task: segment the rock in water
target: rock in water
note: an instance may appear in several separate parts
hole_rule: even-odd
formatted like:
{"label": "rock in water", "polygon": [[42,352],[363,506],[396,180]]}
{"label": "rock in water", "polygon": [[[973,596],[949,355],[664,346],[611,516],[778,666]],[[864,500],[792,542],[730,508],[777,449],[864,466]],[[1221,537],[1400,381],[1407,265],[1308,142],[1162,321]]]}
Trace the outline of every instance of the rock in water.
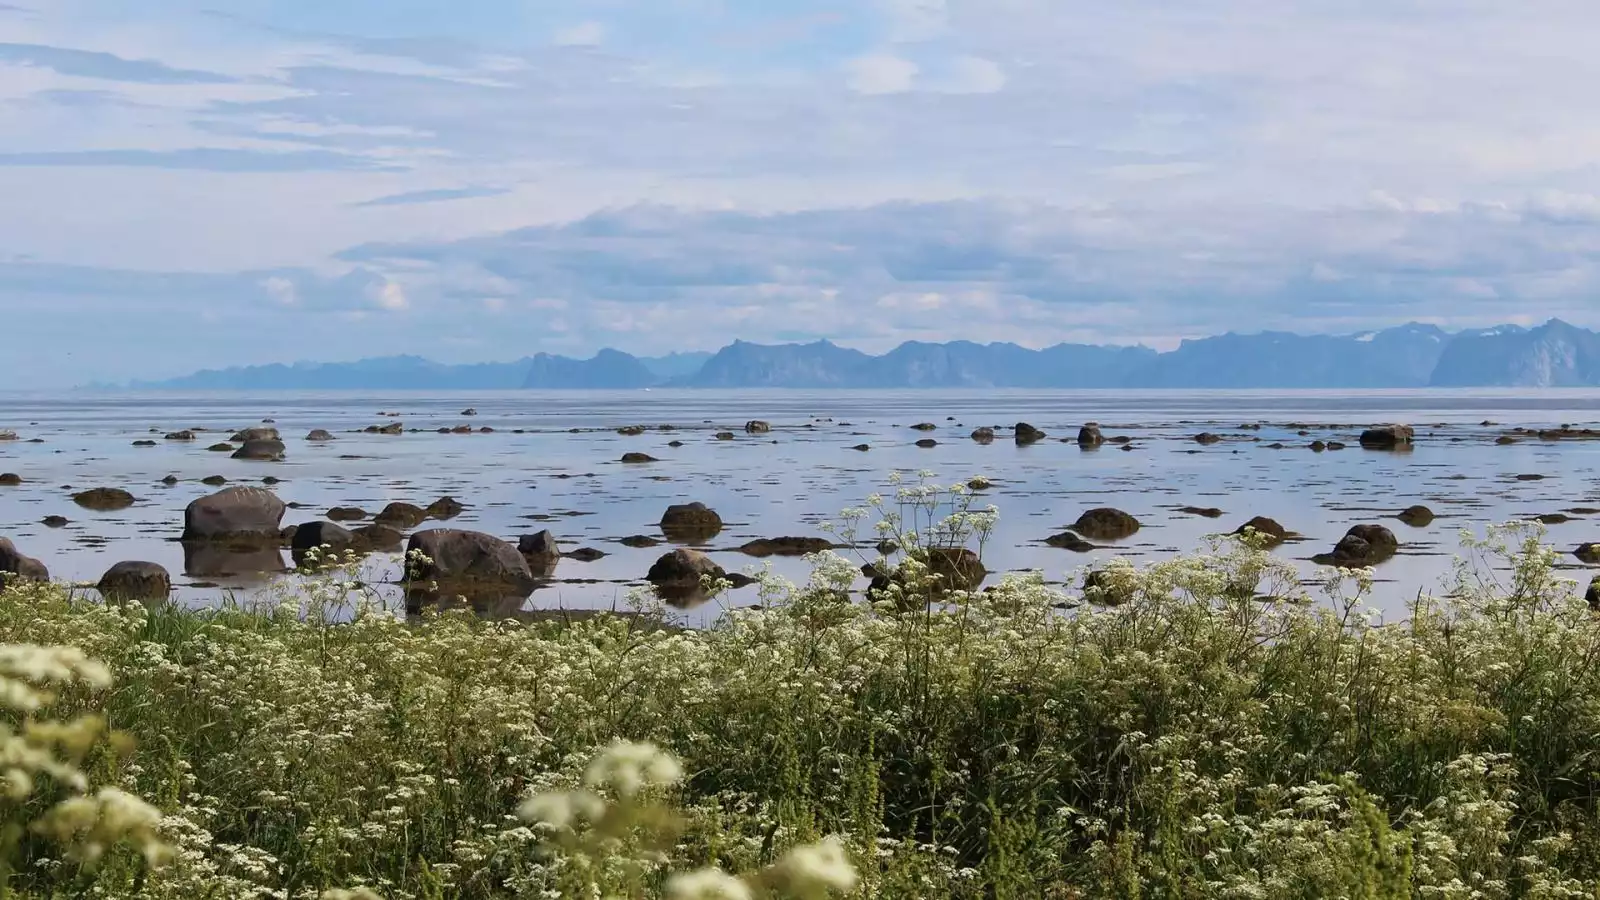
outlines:
{"label": "rock in water", "polygon": [[18,474],[7,472],[5,473],[0,473],[0,486],[17,486],[23,483],[23,479]]}
{"label": "rock in water", "polygon": [[1398,514],[1397,518],[1406,524],[1415,527],[1424,527],[1434,520],[1435,514],[1429,507],[1422,505],[1414,505],[1407,508]]}
{"label": "rock in water", "polygon": [[369,515],[363,510],[355,507],[332,507],[327,514],[328,519],[335,522],[356,521],[364,519]]}
{"label": "rock in water", "polygon": [[933,423],[923,422],[911,426],[912,429],[920,431],[931,431],[936,429],[938,427]]}
{"label": "rock in water", "polygon": [[770,432],[771,428],[770,423],[760,420],[751,420],[745,424],[744,430],[749,434],[762,434]]}
{"label": "rock in water", "polygon": [[413,528],[419,525],[428,518],[427,511],[413,504],[397,501],[387,505],[374,519],[375,523],[402,530]]}
{"label": "rock in water", "polygon": [[640,464],[657,462],[658,459],[642,452],[629,452],[623,454],[620,461],[627,464]]}
{"label": "rock in water", "polygon": [[1014,428],[1015,443],[1020,446],[1026,446],[1037,442],[1047,437],[1046,433],[1025,422],[1018,422]]}
{"label": "rock in water", "polygon": [[1398,424],[1364,430],[1359,440],[1362,447],[1370,449],[1396,449],[1410,447],[1413,443],[1414,433],[1412,427]]}
{"label": "rock in water", "polygon": [[1078,446],[1085,448],[1097,448],[1105,442],[1098,423],[1090,422],[1080,428],[1077,439]]}
{"label": "rock in water", "polygon": [[757,557],[780,556],[801,556],[821,552],[832,549],[834,545],[829,541],[821,538],[785,536],[776,538],[752,540],[741,546],[740,551],[748,555]]}
{"label": "rock in water", "polygon": [[275,427],[254,427],[239,431],[232,435],[229,440],[236,443],[246,443],[258,440],[271,440],[276,441],[281,440],[280,434]]}
{"label": "rock in water", "polygon": [[325,442],[335,440],[334,435],[323,429],[314,429],[306,435],[305,440],[309,442]]}
{"label": "rock in water", "polygon": [[697,541],[710,539],[722,530],[723,522],[716,511],[699,502],[673,505],[666,510],[659,524],[663,532],[670,538],[677,540]]}
{"label": "rock in water", "polygon": [[1046,538],[1045,543],[1049,546],[1082,553],[1091,551],[1095,549],[1094,545],[1070,531],[1066,531]]}
{"label": "rock in water", "polygon": [[1592,610],[1600,610],[1600,576],[1596,576],[1591,581],[1585,594],[1585,599]]}
{"label": "rock in water", "polygon": [[971,434],[971,439],[981,444],[988,444],[994,442],[996,435],[994,429],[990,427],[985,426],[974,429]]}
{"label": "rock in water", "polygon": [[1338,543],[1332,552],[1314,557],[1313,561],[1321,565],[1329,565],[1344,568],[1356,568],[1376,565],[1392,557],[1398,551],[1399,541],[1389,529],[1381,525],[1358,525],[1351,528]]}
{"label": "rock in water", "polygon": [[153,562],[137,561],[124,561],[114,565],[104,573],[97,585],[97,590],[106,599],[145,600],[166,599],[171,591],[171,580],[169,572],[162,566]]}
{"label": "rock in water", "polygon": [[1600,565],[1600,543],[1591,543],[1581,544],[1574,552],[1574,556],[1582,562],[1592,565]]}
{"label": "rock in water", "polygon": [[1112,508],[1099,508],[1084,512],[1072,526],[1072,530],[1085,537],[1093,540],[1112,541],[1124,539],[1136,533],[1142,527],[1137,519],[1124,511]]}
{"label": "rock in water", "polygon": [[15,581],[49,581],[50,575],[46,566],[38,559],[22,554],[8,538],[0,538],[0,588]]}
{"label": "rock in water", "polygon": [[532,535],[524,535],[519,539],[518,550],[526,558],[530,560],[547,561],[555,559],[561,556],[561,551],[557,541],[549,530],[544,530]]}
{"label": "rock in water", "polygon": [[[531,593],[536,583],[527,563],[516,547],[496,537],[479,532],[453,529],[433,529],[413,533],[407,547],[407,581],[436,584],[440,594],[463,593],[469,596],[494,592]],[[419,552],[428,562],[418,562],[413,555]]]}
{"label": "rock in water", "polygon": [[284,503],[269,490],[252,487],[231,487],[191,502],[185,510],[185,526],[182,538],[185,542],[202,541],[255,541],[276,543],[286,508]]}
{"label": "rock in water", "polygon": [[1257,516],[1242,525],[1232,533],[1236,535],[1243,535],[1252,532],[1267,538],[1273,544],[1281,543],[1290,536],[1290,532],[1283,526],[1275,520],[1264,516]]}
{"label": "rock in water", "polygon": [[72,499],[81,507],[97,511],[116,511],[128,508],[135,503],[135,497],[124,489],[103,487],[86,490],[72,495]]}
{"label": "rock in water", "polygon": [[272,439],[257,439],[247,441],[236,451],[232,454],[232,458],[244,460],[277,462],[284,460],[286,448],[282,440]]}
{"label": "rock in water", "polygon": [[693,588],[703,586],[705,578],[720,579],[726,576],[725,570],[704,553],[693,549],[679,548],[661,556],[651,567],[646,577],[652,584],[662,587]]}
{"label": "rock in water", "polygon": [[357,538],[351,531],[333,522],[316,521],[297,526],[290,544],[292,550],[302,552],[315,548],[325,547],[335,551],[341,551],[351,547],[357,543]]}
{"label": "rock in water", "polygon": [[434,501],[424,511],[428,517],[440,520],[448,520],[458,516],[465,510],[464,505],[452,497],[446,496]]}
{"label": "rock in water", "polygon": [[1193,440],[1197,443],[1204,445],[1210,445],[1218,443],[1222,441],[1221,437],[1215,434],[1208,432],[1203,432],[1194,436]]}

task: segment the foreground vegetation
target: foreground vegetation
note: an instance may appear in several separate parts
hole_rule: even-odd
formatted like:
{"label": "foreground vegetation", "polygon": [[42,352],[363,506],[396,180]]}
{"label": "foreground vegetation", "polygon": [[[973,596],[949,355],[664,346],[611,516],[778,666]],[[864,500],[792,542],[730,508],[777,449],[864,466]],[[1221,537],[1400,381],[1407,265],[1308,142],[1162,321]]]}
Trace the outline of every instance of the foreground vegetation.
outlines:
{"label": "foreground vegetation", "polygon": [[[0,594],[0,691],[11,721],[2,746],[4,894],[26,897],[974,897],[1583,897],[1600,898],[1600,624],[1534,532],[1507,527],[1469,544],[1454,589],[1417,597],[1403,623],[1383,625],[1366,605],[1364,572],[1338,578],[1313,597],[1274,556],[1243,541],[1140,569],[1117,565],[1098,578],[1097,605],[1029,576],[924,608],[937,583],[909,564],[891,591],[870,605],[841,601],[856,565],[824,554],[807,585],[763,584],[761,608],[730,610],[709,630],[676,630],[656,612],[565,623],[490,622],[451,612],[414,624],[360,601],[361,589],[340,572],[307,587],[299,605],[202,613],[78,602],[59,586],[15,585]],[[988,520],[945,494],[914,486],[889,505],[886,528],[911,548],[981,540]]]}

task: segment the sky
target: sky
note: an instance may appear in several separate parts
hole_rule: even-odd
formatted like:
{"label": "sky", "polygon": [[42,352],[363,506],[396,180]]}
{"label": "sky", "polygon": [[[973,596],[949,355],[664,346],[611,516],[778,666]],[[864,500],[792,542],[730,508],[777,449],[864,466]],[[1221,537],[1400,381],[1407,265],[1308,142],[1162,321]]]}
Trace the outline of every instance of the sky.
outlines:
{"label": "sky", "polygon": [[539,351],[585,356],[606,345],[641,354],[823,338],[877,353],[907,339],[1172,344],[1226,331],[1354,332],[1416,320],[1457,327],[1563,319],[1600,326],[1600,76],[1600,8],[1590,0],[1118,0],[37,0],[0,0],[0,373],[9,389],[168,376],[209,367],[412,353],[450,362],[516,359]]}

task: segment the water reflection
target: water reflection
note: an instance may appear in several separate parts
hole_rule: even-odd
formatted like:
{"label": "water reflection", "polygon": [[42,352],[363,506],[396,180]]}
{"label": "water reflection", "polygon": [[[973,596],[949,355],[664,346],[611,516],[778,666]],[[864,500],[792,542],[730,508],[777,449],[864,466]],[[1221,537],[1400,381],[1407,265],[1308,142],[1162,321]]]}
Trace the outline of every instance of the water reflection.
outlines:
{"label": "water reflection", "polygon": [[183,542],[184,573],[193,578],[242,580],[247,581],[267,581],[269,576],[287,571],[280,549],[273,546],[245,546],[206,542]]}

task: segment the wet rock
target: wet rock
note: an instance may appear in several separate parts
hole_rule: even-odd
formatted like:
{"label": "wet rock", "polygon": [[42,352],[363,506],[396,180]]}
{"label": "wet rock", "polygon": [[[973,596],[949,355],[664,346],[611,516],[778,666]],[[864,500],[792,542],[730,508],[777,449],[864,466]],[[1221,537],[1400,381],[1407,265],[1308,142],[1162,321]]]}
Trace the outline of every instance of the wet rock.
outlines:
{"label": "wet rock", "polygon": [[684,540],[692,542],[711,539],[722,530],[723,522],[716,512],[698,501],[686,504],[671,505],[664,513],[659,525],[665,535],[674,540]]}
{"label": "wet rock", "polygon": [[1091,540],[1110,541],[1122,540],[1135,534],[1141,527],[1140,522],[1133,516],[1121,510],[1107,507],[1090,510],[1082,514],[1070,529]]}
{"label": "wet rock", "polygon": [[48,515],[42,520],[42,524],[50,528],[60,528],[70,524],[69,520],[64,517],[57,515]]}
{"label": "wet rock", "polygon": [[1312,441],[1309,447],[1312,451],[1320,453],[1327,450],[1327,444],[1321,440]]}
{"label": "wet rock", "polygon": [[1559,513],[1548,513],[1531,516],[1532,520],[1545,525],[1553,525],[1562,524],[1573,521],[1572,517]]}
{"label": "wet rock", "polygon": [[334,551],[341,551],[352,547],[357,544],[358,540],[354,533],[338,524],[331,522],[315,521],[299,525],[296,529],[290,542],[291,549],[302,553],[313,548],[326,547]]}
{"label": "wet rock", "polygon": [[305,440],[309,442],[324,442],[336,440],[335,436],[326,430],[322,429],[314,429],[305,436]]}
{"label": "wet rock", "polygon": [[9,539],[0,537],[0,588],[14,581],[49,581],[50,577],[47,567],[38,559],[22,554]]}
{"label": "wet rock", "polygon": [[181,431],[171,432],[164,435],[164,439],[170,441],[192,441],[196,439],[196,434],[191,430],[179,430]]}
{"label": "wet rock", "polygon": [[535,534],[519,537],[518,552],[529,561],[535,560],[546,562],[561,557],[561,551],[558,543],[553,534],[548,530],[543,530]]}
{"label": "wet rock", "polygon": [[286,547],[291,546],[300,526],[294,524],[290,524],[281,528],[279,532],[279,545]]}
{"label": "wet rock", "polygon": [[1370,524],[1353,526],[1338,543],[1331,553],[1318,555],[1312,560],[1318,564],[1347,568],[1363,567],[1376,565],[1392,557],[1398,551],[1399,543],[1393,532],[1384,526]]}
{"label": "wet rock", "polygon": [[1081,553],[1089,552],[1095,549],[1094,545],[1070,531],[1067,531],[1045,538],[1045,543],[1049,546]]}
{"label": "wet rock", "polygon": [[652,463],[659,461],[657,458],[641,452],[631,452],[623,454],[621,458],[621,463],[634,464]]}
{"label": "wet rock", "polygon": [[1253,532],[1266,538],[1273,544],[1281,543],[1292,535],[1287,529],[1275,520],[1264,516],[1255,516],[1234,531],[1233,535],[1243,535]]}
{"label": "wet rock", "polygon": [[161,479],[160,483],[169,487],[178,484],[179,480],[175,475],[169,474]]}
{"label": "wet rock", "polygon": [[1097,448],[1104,444],[1105,440],[1098,423],[1090,422],[1080,427],[1076,443],[1082,448]]}
{"label": "wet rock", "polygon": [[460,415],[465,416],[474,416],[478,415],[478,411],[474,408],[469,407],[460,411]]}
{"label": "wet rock", "polygon": [[97,511],[119,511],[132,506],[136,501],[133,495],[127,491],[119,488],[108,488],[100,487],[72,494],[72,500],[81,507]]}
{"label": "wet rock", "polygon": [[636,425],[622,427],[617,429],[617,433],[624,436],[638,436],[643,434],[645,430],[643,426]]}
{"label": "wet rock", "polygon": [[674,448],[679,448],[685,445],[681,440],[674,440],[669,442],[668,442],[667,446]]}
{"label": "wet rock", "polygon": [[1402,522],[1413,527],[1424,527],[1430,524],[1435,518],[1435,514],[1429,507],[1422,505],[1413,505],[1400,512],[1397,517]]}
{"label": "wet rock", "polygon": [[429,518],[440,520],[452,519],[460,515],[465,509],[464,505],[453,497],[446,496],[433,501],[424,511]]}
{"label": "wet rock", "polygon": [[652,565],[646,576],[647,581],[658,587],[686,589],[700,588],[709,580],[714,581],[724,578],[726,574],[724,569],[704,553],[693,549],[679,548],[663,555]]}
{"label": "wet rock", "polygon": [[124,561],[114,565],[103,574],[97,585],[98,592],[107,599],[144,601],[166,599],[171,591],[171,580],[169,572],[159,564],[143,561]]}
{"label": "wet rock", "polygon": [[413,528],[419,525],[429,517],[426,510],[413,504],[398,501],[389,503],[377,515],[374,519],[375,523],[403,530]]}
{"label": "wet rock", "polygon": [[[537,585],[528,564],[516,547],[494,536],[479,532],[454,529],[431,529],[412,534],[407,546],[407,579],[412,592],[444,595],[460,593],[470,597],[503,591],[528,595]],[[417,560],[413,554],[420,554],[426,561]]]}
{"label": "wet rock", "polygon": [[1574,556],[1582,562],[1592,565],[1600,565],[1600,543],[1595,543],[1591,542],[1582,544],[1574,550]]}
{"label": "wet rock", "polygon": [[920,448],[929,449],[937,446],[938,444],[937,440],[929,438],[925,438],[915,442],[915,445]]}
{"label": "wet rock", "polygon": [[0,473],[0,486],[17,486],[23,483],[23,479],[18,474],[7,472],[5,473]]}
{"label": "wet rock", "polygon": [[1545,475],[1539,474],[1526,473],[1514,476],[1514,480],[1527,482],[1534,481],[1540,481],[1545,479]]}
{"label": "wet rock", "polygon": [[994,442],[996,435],[995,430],[991,427],[984,426],[974,429],[971,433],[972,440],[981,444],[988,444]]}
{"label": "wet rock", "polygon": [[282,441],[275,439],[259,439],[245,442],[239,449],[232,454],[232,458],[244,460],[277,462],[284,460],[286,449]]}
{"label": "wet rock", "polygon": [[15,431],[5,430],[0,430],[0,442],[4,442],[15,441],[19,439],[18,435]]}
{"label": "wet rock", "polygon": [[721,432],[717,432],[714,436],[716,440],[723,441],[729,441],[734,440],[735,435],[731,432],[723,431]]}
{"label": "wet rock", "polygon": [[1512,445],[1518,443],[1516,439],[1508,435],[1503,435],[1496,438],[1495,443],[1497,445],[1503,446]]}
{"label": "wet rock", "polygon": [[367,552],[399,550],[405,536],[401,531],[386,525],[372,524],[353,529],[351,533],[355,538],[355,548]]}
{"label": "wet rock", "polygon": [[646,535],[633,535],[619,539],[619,543],[630,548],[651,548],[659,545],[661,541]]}
{"label": "wet rock", "polygon": [[185,542],[206,541],[276,541],[286,508],[283,502],[269,490],[252,487],[232,487],[195,500],[185,510],[185,526],[182,537]]}
{"label": "wet rock", "polygon": [[992,482],[987,478],[983,476],[975,476],[966,482],[967,489],[974,491],[982,491],[987,490],[992,487]]}
{"label": "wet rock", "polygon": [[1410,426],[1398,424],[1368,429],[1362,432],[1360,439],[1361,446],[1368,449],[1397,449],[1409,447],[1413,444],[1414,432]]}
{"label": "wet rock", "polygon": [[747,434],[762,434],[769,433],[771,429],[770,423],[760,420],[751,420],[745,424],[744,429]]}
{"label": "wet rock", "polygon": [[1215,434],[1208,432],[1203,432],[1196,435],[1192,438],[1195,442],[1204,445],[1212,445],[1221,442],[1222,438]]}
{"label": "wet rock", "polygon": [[440,429],[441,433],[447,431],[453,434],[471,434],[473,430],[471,426],[467,425],[459,425],[448,429]]}
{"label": "wet rock", "polygon": [[1338,441],[1329,441],[1327,444],[1327,450],[1332,451],[1337,451],[1346,449],[1347,445],[1345,443]]}
{"label": "wet rock", "polygon": [[210,486],[220,486],[227,483],[227,479],[223,476],[219,475],[212,475],[201,478],[201,483]]}
{"label": "wet rock", "polygon": [[1046,433],[1025,422],[1018,422],[1015,427],[1014,432],[1015,443],[1019,446],[1026,446],[1037,442],[1047,437]]}
{"label": "wet rock", "polygon": [[870,446],[867,444],[864,443],[851,446],[849,449],[856,451],[863,452],[870,450]]}
{"label": "wet rock", "polygon": [[265,440],[280,441],[281,437],[277,429],[273,427],[252,427],[235,433],[228,439],[235,443],[246,443]]}
{"label": "wet rock", "polygon": [[911,426],[912,429],[920,431],[931,431],[936,429],[938,427],[933,423],[923,422]]}
{"label": "wet rock", "polygon": [[1600,576],[1596,576],[1591,581],[1585,594],[1585,599],[1589,606],[1593,610],[1600,610]]}
{"label": "wet rock", "polygon": [[1224,514],[1221,509],[1213,507],[1203,507],[1187,506],[1179,509],[1178,511],[1189,515],[1193,515],[1208,518],[1219,518]]}
{"label": "wet rock", "polygon": [[582,562],[593,562],[605,557],[606,553],[595,548],[582,547],[575,550],[562,554],[563,557],[573,559]]}
{"label": "wet rock", "polygon": [[833,548],[833,543],[823,538],[786,536],[767,539],[759,539],[748,542],[740,547],[740,551],[748,555],[762,558],[770,556],[801,556],[825,551]]}

